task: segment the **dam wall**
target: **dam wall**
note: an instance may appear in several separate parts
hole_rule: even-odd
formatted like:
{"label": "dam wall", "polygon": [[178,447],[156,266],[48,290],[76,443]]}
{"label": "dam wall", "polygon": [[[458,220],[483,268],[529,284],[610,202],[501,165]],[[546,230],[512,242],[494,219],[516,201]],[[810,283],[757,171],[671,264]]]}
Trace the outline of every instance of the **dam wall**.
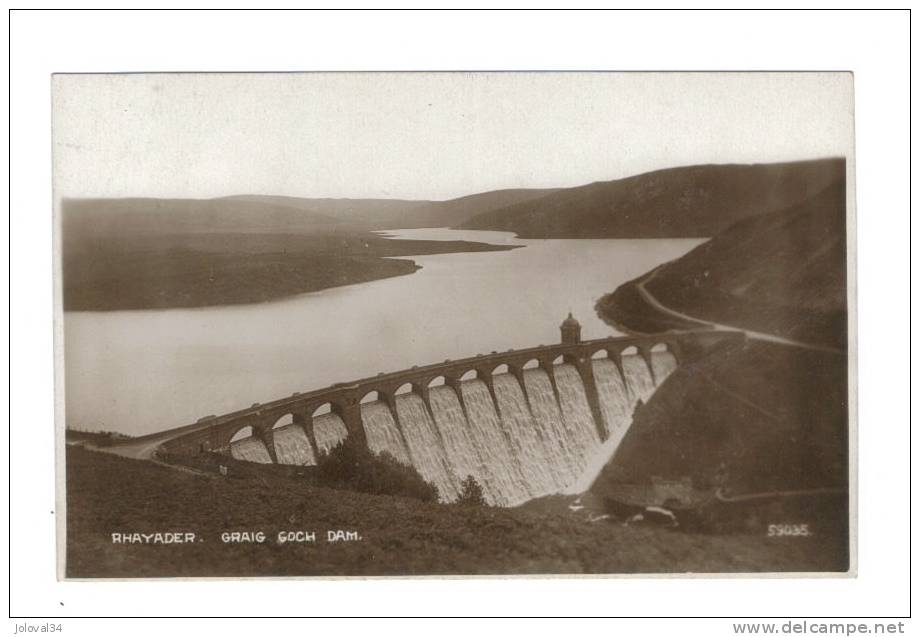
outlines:
{"label": "dam wall", "polygon": [[482,485],[487,502],[508,507],[538,496],[559,492],[576,482],[599,452],[612,453],[629,426],[637,402],[646,401],[654,390],[678,366],[720,343],[745,340],[743,332],[702,331],[566,342],[554,345],[480,355],[336,385],[221,416],[210,416],[174,431],[161,445],[166,452],[190,454],[214,451],[252,462],[315,465],[318,455],[348,437],[376,452],[387,452],[437,486],[443,502],[457,499],[462,481],[470,474]]}

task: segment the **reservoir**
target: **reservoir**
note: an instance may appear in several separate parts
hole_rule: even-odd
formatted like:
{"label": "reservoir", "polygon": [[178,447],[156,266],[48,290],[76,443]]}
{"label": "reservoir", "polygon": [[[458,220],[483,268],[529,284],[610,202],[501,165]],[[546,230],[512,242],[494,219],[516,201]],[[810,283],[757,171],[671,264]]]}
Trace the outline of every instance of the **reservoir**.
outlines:
{"label": "reservoir", "polygon": [[261,304],[185,309],[64,313],[66,424],[84,430],[110,430],[138,436],[190,423],[205,415],[219,414],[289,395],[376,374],[483,353],[559,342],[559,323],[570,310],[581,323],[584,340],[617,334],[597,317],[593,308],[596,299],[664,262],[675,259],[701,243],[701,239],[559,240],[518,239],[511,233],[438,229],[387,231],[387,236],[409,239],[466,240],[522,247],[510,251],[459,253],[410,257],[423,268],[411,275],[334,288]]}

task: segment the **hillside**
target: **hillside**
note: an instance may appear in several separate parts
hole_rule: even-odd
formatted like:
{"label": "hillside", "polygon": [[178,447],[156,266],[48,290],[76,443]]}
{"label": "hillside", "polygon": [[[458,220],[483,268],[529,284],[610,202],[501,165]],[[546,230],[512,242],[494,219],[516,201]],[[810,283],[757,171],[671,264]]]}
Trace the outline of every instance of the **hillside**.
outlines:
{"label": "hillside", "polygon": [[703,493],[721,487],[728,495],[831,488],[846,490],[848,475],[847,448],[847,370],[845,357],[802,349],[751,341],[744,345],[720,349],[699,360],[684,364],[660,386],[648,403],[638,409],[631,426],[612,459],[592,488],[593,493],[631,501],[634,485],[652,485],[653,478],[674,481],[686,480]]}
{"label": "hillside", "polygon": [[[846,226],[845,183],[838,181],[799,204],[741,221],[684,256],[641,278],[645,289],[666,307],[700,319],[764,332],[820,345],[844,349],[847,341],[846,290]],[[601,299],[597,306],[601,316],[628,329],[656,331],[663,325],[642,325],[645,321],[668,320],[636,301],[636,281],[623,285],[615,293]],[[686,327],[675,323],[664,327]]]}
{"label": "hillside", "polygon": [[[73,578],[119,577],[367,575],[605,573],[813,571],[833,570],[839,562],[839,549],[818,538],[768,538],[762,534],[717,536],[687,534],[659,528],[626,527],[619,523],[591,522],[583,517],[513,509],[471,507],[430,503],[403,497],[376,495],[312,486],[303,478],[285,476],[274,467],[250,466],[261,475],[251,478],[193,472],[68,446],[66,466],[67,500],[66,576]],[[196,542],[176,545],[129,545],[112,543],[112,532],[149,533],[168,530],[195,533]],[[264,531],[265,543],[224,544],[220,538],[223,531]],[[278,543],[276,539],[279,531],[316,531],[317,543]],[[329,543],[326,536],[329,530],[355,531],[361,540]]]}
{"label": "hillside", "polygon": [[646,173],[621,179],[554,191],[537,199],[483,212],[460,224],[460,228],[510,231],[526,238],[643,238],[710,237],[741,219],[792,205],[806,199],[844,176],[844,159],[823,159],[803,162],[745,165],[704,165],[673,168]]}

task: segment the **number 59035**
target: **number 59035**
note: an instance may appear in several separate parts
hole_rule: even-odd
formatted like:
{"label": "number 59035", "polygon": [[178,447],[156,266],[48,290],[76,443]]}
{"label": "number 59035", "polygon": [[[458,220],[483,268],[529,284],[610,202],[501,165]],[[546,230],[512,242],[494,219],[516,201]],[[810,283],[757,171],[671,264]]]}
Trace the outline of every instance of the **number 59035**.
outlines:
{"label": "number 59035", "polygon": [[768,537],[802,537],[812,535],[808,524],[769,524],[767,531]]}

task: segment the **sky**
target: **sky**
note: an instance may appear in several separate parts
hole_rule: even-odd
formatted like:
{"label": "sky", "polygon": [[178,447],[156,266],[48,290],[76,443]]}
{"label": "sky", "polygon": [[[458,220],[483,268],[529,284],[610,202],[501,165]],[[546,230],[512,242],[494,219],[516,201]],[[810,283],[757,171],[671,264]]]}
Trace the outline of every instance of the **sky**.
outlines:
{"label": "sky", "polygon": [[306,73],[298,74],[153,74],[55,75],[52,82],[54,187],[57,197],[215,197],[239,194],[267,194],[309,197],[445,199],[501,188],[574,186],[675,166],[708,163],[756,163],[850,155],[853,143],[852,76],[847,73]]}

